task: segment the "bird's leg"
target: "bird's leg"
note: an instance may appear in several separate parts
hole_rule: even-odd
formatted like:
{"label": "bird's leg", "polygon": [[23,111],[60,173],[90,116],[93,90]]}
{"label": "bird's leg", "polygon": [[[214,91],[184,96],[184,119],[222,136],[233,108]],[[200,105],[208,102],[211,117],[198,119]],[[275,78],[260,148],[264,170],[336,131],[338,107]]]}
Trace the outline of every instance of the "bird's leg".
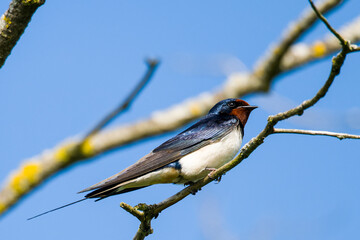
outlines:
{"label": "bird's leg", "polygon": [[214,180],[218,183],[221,181],[222,175],[218,176],[220,177],[214,178],[210,175],[215,171],[218,169],[214,168],[210,168],[206,167],[205,170],[210,171],[208,174],[208,177],[213,180]]}

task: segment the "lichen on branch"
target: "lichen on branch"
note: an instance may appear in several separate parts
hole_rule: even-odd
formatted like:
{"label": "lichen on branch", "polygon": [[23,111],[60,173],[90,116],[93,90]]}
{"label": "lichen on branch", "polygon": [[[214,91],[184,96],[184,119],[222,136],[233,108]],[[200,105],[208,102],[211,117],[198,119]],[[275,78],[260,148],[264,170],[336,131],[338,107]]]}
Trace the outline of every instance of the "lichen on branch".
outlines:
{"label": "lichen on branch", "polygon": [[[313,44],[305,45],[299,50],[293,51],[299,45],[294,43],[312,26],[316,19],[316,15],[309,9],[294,23],[304,26],[299,33],[296,28],[289,27],[284,34],[286,41],[282,40],[276,44],[276,48],[285,49],[284,54],[281,54],[280,60],[275,62],[281,66],[269,65],[280,70],[274,76],[265,76],[269,71],[264,71],[264,75],[258,78],[255,76],[261,76],[253,73],[258,72],[257,66],[252,73],[236,73],[230,76],[224,83],[220,90],[213,92],[206,92],[169,108],[164,110],[153,112],[149,118],[134,122],[107,130],[101,130],[84,141],[80,136],[71,137],[51,149],[47,149],[43,152],[31,158],[23,160],[25,163],[20,166],[11,174],[7,178],[2,189],[0,191],[0,214],[11,208],[17,202],[29,192],[33,190],[48,178],[66,167],[82,160],[92,158],[116,148],[148,137],[157,135],[174,130],[205,114],[215,103],[222,99],[232,97],[240,97],[249,94],[266,91],[270,80],[271,83],[278,75],[328,55],[341,48],[338,43],[335,47],[332,41],[328,44],[328,37],[320,41],[324,45],[319,47],[321,56],[314,57]],[[11,184],[15,176],[23,172],[23,167],[27,162],[36,163],[39,167],[36,173],[36,181],[30,182],[25,178],[21,178],[25,188],[22,192],[15,191]],[[359,24],[353,24],[346,37],[356,43],[360,38],[360,29]],[[335,8],[342,1],[338,0],[328,0],[318,9],[322,12]],[[274,61],[267,60],[272,58],[271,54],[276,54],[271,47],[267,53],[260,57],[262,63],[274,64]],[[287,45],[291,42],[290,46],[283,47],[284,41]],[[307,22],[308,25],[303,25],[302,20]],[[308,17],[304,20],[304,15]],[[278,60],[279,55],[275,56]],[[261,64],[259,66],[265,66]]]}
{"label": "lichen on branch", "polygon": [[10,4],[8,10],[1,16],[0,21],[0,68],[4,65],[5,61],[18,41],[25,30],[31,19],[33,15],[38,8],[45,3],[45,0],[13,0]]}
{"label": "lichen on branch", "polygon": [[[124,203],[121,203],[121,207],[135,216],[139,219],[140,225],[139,229],[135,235],[134,239],[143,239],[154,231],[143,231],[140,229],[151,229],[151,220],[159,215],[160,212],[180,201],[192,193],[196,192],[215,179],[219,179],[224,174],[239,164],[245,159],[250,156],[251,153],[260,146],[269,135],[286,131],[277,130],[274,128],[277,123],[297,115],[302,115],[304,111],[316,104],[319,100],[325,96],[336,77],[338,75],[347,55],[352,52],[358,51],[359,47],[355,45],[345,44],[349,41],[342,42],[340,38],[339,40],[342,46],[342,50],[332,60],[332,64],[329,76],[325,83],[315,95],[313,98],[304,101],[299,105],[287,111],[279,113],[273,116],[269,116],[265,127],[257,136],[253,138],[243,147],[238,155],[234,159],[196,183],[184,189],[172,196],[157,204],[150,205],[142,204],[142,209],[145,210],[141,212]],[[347,134],[323,133],[322,135],[341,137],[347,137],[355,139],[360,139],[360,136]],[[132,212],[136,211],[136,215]]]}

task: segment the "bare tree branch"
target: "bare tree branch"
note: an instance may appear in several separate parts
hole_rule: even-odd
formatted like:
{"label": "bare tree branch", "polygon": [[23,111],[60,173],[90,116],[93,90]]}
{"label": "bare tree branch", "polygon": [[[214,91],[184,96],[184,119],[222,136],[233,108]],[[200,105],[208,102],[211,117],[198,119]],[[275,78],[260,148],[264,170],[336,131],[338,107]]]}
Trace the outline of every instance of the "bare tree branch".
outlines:
{"label": "bare tree branch", "polygon": [[347,40],[346,42],[341,35],[331,26],[327,20],[318,10],[312,0],[309,0],[309,2],[312,8],[318,17],[326,26],[329,30],[340,42],[343,46],[347,44]]}
{"label": "bare tree branch", "polygon": [[[340,53],[339,53],[333,58],[331,70],[328,78],[324,84],[314,97],[301,103],[300,105],[285,112],[279,113],[273,116],[269,116],[267,124],[263,130],[256,137],[252,139],[243,147],[238,155],[231,161],[215,171],[210,173],[207,177],[188,187],[158,204],[149,205],[143,204],[136,206],[135,210],[139,209],[145,214],[140,219],[140,225],[144,229],[151,229],[148,232],[138,230],[134,238],[135,239],[143,239],[148,235],[152,233],[151,226],[151,220],[157,217],[161,211],[173,205],[189,195],[196,192],[215,179],[219,179],[224,174],[239,164],[245,159],[258,147],[263,143],[265,138],[272,134],[276,133],[274,127],[279,122],[287,119],[296,115],[302,115],[304,111],[317,103],[320,99],[324,97],[336,77],[340,72],[340,70],[344,63],[347,54],[358,50],[358,46],[351,46],[348,44],[344,44]],[[127,204],[121,203],[120,206],[129,212],[132,208]],[[141,234],[137,234],[141,231]]]}
{"label": "bare tree branch", "polygon": [[[324,39],[318,40],[310,44],[300,43],[293,45],[285,55],[283,59],[280,64],[280,72],[286,72],[317,60],[322,59],[326,56],[328,56],[341,49],[338,39],[332,35],[327,35]],[[351,42],[356,42],[360,41],[360,17],[358,17],[351,22],[352,23],[347,24],[340,29],[339,32],[344,38]]]}
{"label": "bare tree branch", "polygon": [[13,0],[10,4],[8,10],[1,16],[0,23],[0,68],[4,65],[6,58],[10,55],[11,51],[14,47],[26,28],[36,10],[45,3],[45,0]]}
{"label": "bare tree branch", "polygon": [[108,114],[85,136],[84,141],[98,132],[111,121],[117,116],[122,113],[129,108],[131,104],[135,98],[149,81],[151,79],[159,64],[159,61],[155,59],[148,59],[147,58],[146,63],[148,67],[147,71],[141,80],[138,84],[122,103],[115,109]]}
{"label": "bare tree branch", "polygon": [[[267,91],[269,84],[279,72],[277,70],[275,76],[273,71],[266,67],[266,63],[271,65],[275,69],[280,69],[276,64],[281,64],[283,58],[291,45],[311,27],[316,20],[316,16],[313,12],[308,10],[296,23],[292,23],[283,40],[271,51],[269,56],[259,65],[262,71],[255,68],[254,74],[237,74],[233,75],[227,80],[222,89],[214,93],[205,93],[163,111],[154,112],[152,116],[148,119],[144,120],[109,130],[102,131],[90,137],[78,149],[79,143],[83,142],[77,136],[60,144],[53,149],[46,150],[41,154],[32,158],[25,160],[22,166],[9,176],[0,192],[0,214],[8,209],[27,193],[32,190],[48,177],[69,165],[81,160],[93,157],[112,149],[147,137],[156,135],[173,130],[193,120],[206,113],[210,107],[220,100],[229,97],[239,97],[251,93]],[[328,0],[319,6],[320,12],[325,12],[337,6],[341,1],[339,0]],[[275,49],[282,49],[280,55]],[[275,57],[270,56],[275,53]]]}
{"label": "bare tree branch", "polygon": [[[89,150],[89,139],[122,112],[129,108],[135,98],[150,80],[159,64],[159,60],[152,60],[148,59],[146,62],[148,68],[144,76],[141,80],[125,100],[115,109],[107,115],[83,138],[74,144],[68,145],[66,147],[67,152],[61,149],[56,152],[54,158],[50,159],[45,158],[43,165],[39,164],[32,160],[24,164],[20,173],[15,173],[9,187],[19,194],[23,194],[30,185],[36,182],[39,183],[44,179],[45,179],[52,174],[65,167],[70,163],[66,161],[67,158],[76,160],[77,159],[81,159],[81,156]],[[4,209],[4,205],[0,200],[0,214]],[[46,160],[55,161],[55,166],[50,166],[51,163]],[[43,175],[34,175],[39,172]],[[47,170],[43,171],[43,166]],[[8,195],[4,196],[8,198]]]}
{"label": "bare tree branch", "polygon": [[[140,204],[134,207],[122,202],[120,205],[122,208],[137,218],[141,223],[133,239],[140,240],[144,239],[147,236],[153,233],[153,229],[151,227],[151,220],[153,219],[148,217],[152,214],[148,214],[152,209],[151,207],[145,204]],[[138,210],[140,209],[141,211]]]}
{"label": "bare tree branch", "polygon": [[299,134],[312,135],[329,136],[338,138],[339,140],[348,139],[360,139],[360,135],[356,135],[343,133],[338,133],[326,131],[305,130],[297,129],[288,129],[274,128],[273,133],[286,133]]}
{"label": "bare tree branch", "polygon": [[[280,69],[280,63],[286,53],[291,46],[301,36],[318,20],[317,16],[314,12],[309,9],[304,12],[302,16],[300,21],[289,25],[288,29],[285,31],[286,33],[281,41],[274,47],[269,51],[270,54],[259,62],[259,64],[254,68],[256,69],[253,73],[252,79],[255,79],[260,82],[265,83],[265,91],[267,91],[270,86],[271,80],[279,73]],[[319,6],[320,12],[325,13],[332,9],[335,6],[343,2],[335,0],[336,1],[322,1]]]}
{"label": "bare tree branch", "polygon": [[[346,55],[352,51],[348,47],[344,47],[342,51],[334,58],[330,74],[326,82],[313,98],[305,101],[298,106],[285,112],[280,113],[273,116],[269,116],[267,124],[262,132],[252,139],[242,148],[240,153],[231,161],[215,171],[208,176],[193,185],[186,188],[174,195],[157,204],[149,205],[141,204],[141,210],[143,210],[144,216],[140,219],[143,229],[151,229],[151,219],[157,217],[160,212],[180,201],[192,193],[193,194],[212,181],[219,178],[224,174],[239,164],[245,159],[258,147],[263,143],[265,138],[271,134],[276,133],[274,130],[274,126],[279,122],[287,119],[296,115],[302,115],[304,111],[315,104],[323,97],[324,97],[335,78],[340,72],[340,70],[344,62]],[[133,239],[144,239],[142,235],[148,235],[154,231],[145,232],[147,231],[142,231],[139,238],[138,232]],[[126,204],[122,203],[119,205],[125,209]],[[127,204],[127,212],[130,209]],[[139,205],[134,208],[139,209]]]}
{"label": "bare tree branch", "polygon": [[353,45],[352,46],[351,41],[347,41],[331,26],[327,20],[319,11],[312,1],[313,0],[309,0],[309,2],[312,8],[316,14],[326,26],[329,30],[340,42],[342,46],[348,45],[348,47],[352,52],[359,51],[360,51],[360,49],[357,45]]}

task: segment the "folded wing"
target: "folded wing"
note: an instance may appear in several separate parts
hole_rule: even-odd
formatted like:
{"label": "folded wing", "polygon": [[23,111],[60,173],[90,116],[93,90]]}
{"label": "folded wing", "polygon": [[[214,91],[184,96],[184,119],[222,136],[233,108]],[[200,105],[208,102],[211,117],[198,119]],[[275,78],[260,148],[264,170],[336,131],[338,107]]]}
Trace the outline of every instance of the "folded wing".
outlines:
{"label": "folded wing", "polygon": [[97,197],[97,193],[106,191],[108,189],[114,189],[118,185],[122,183],[136,178],[163,167],[178,160],[184,156],[207,145],[220,140],[236,127],[238,126],[238,120],[228,116],[220,116],[216,114],[208,115],[192,126],[174,137],[165,142],[135,163],[117,174],[102,181],[79,192],[84,192],[92,190],[97,190],[92,192],[84,197]]}

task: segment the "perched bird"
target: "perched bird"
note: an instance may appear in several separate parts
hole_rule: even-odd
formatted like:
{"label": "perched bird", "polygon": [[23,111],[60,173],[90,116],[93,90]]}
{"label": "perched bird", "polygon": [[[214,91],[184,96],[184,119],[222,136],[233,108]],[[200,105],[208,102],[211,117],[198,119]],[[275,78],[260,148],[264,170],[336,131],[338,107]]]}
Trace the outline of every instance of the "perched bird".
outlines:
{"label": "perched bird", "polygon": [[143,157],[134,164],[120,172],[104,180],[81,191],[79,193],[90,191],[83,199],[77,201],[35,216],[31,219],[42,215],[90,198],[97,198],[97,201],[113,195],[129,192],[155,184],[165,183],[186,184],[190,184],[196,182],[234,158],[240,148],[244,134],[244,127],[252,110],[257,108],[240,99],[226,99],[217,103],[209,112],[209,113],[192,126],[165,142]]}

